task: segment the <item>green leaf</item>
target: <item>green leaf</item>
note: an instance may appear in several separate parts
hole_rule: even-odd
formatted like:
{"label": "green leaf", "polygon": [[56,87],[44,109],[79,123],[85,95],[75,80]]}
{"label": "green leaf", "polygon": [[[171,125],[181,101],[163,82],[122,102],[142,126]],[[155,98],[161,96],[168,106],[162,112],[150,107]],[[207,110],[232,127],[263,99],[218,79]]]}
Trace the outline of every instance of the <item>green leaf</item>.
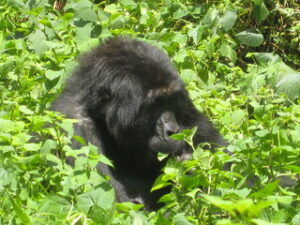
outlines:
{"label": "green leaf", "polygon": [[222,56],[229,58],[231,62],[232,61],[234,63],[236,61],[237,57],[236,51],[228,44],[224,43],[225,44],[222,44],[219,50]]}
{"label": "green leaf", "polygon": [[241,43],[251,47],[255,47],[260,46],[263,42],[264,39],[262,34],[255,33],[250,31],[244,31],[237,34],[236,33],[236,37]]}
{"label": "green leaf", "polygon": [[63,120],[63,121],[60,125],[61,128],[68,133],[69,136],[73,136],[74,135],[74,131],[73,126],[74,122],[76,122],[76,120],[70,119],[65,119],[67,120]]}
{"label": "green leaf", "polygon": [[264,187],[258,191],[254,193],[251,194],[251,197],[258,198],[260,199],[269,195],[273,194],[273,193],[278,187],[278,183],[279,181],[277,180],[273,182],[268,184]]}
{"label": "green leaf", "polygon": [[286,167],[285,165],[285,168],[290,170],[296,173],[300,174],[300,166],[291,165],[287,165]]}
{"label": "green leaf", "polygon": [[292,220],[292,224],[295,225],[299,225],[300,223],[300,212],[294,216]]}
{"label": "green leaf", "polygon": [[114,200],[115,196],[114,194],[114,190],[110,185],[103,183],[102,182],[101,186],[90,192],[90,196],[94,203],[96,205],[101,208],[106,209],[112,208]]}
{"label": "green leaf", "polygon": [[13,197],[15,198],[10,198],[14,211],[16,215],[22,222],[22,224],[31,224],[31,222],[30,217],[26,214],[26,210],[21,206],[23,205],[20,205],[21,201],[19,198],[20,197]]}
{"label": "green leaf", "polygon": [[28,39],[31,43],[28,45],[30,49],[34,50],[36,54],[40,55],[49,49],[49,47],[47,43],[45,34],[40,30],[38,28],[36,31],[29,35]]}
{"label": "green leaf", "polygon": [[99,161],[103,163],[112,167],[114,167],[112,162],[110,162],[112,161],[108,159],[105,155],[101,154],[99,156]]}
{"label": "green leaf", "polygon": [[91,36],[91,32],[93,28],[93,24],[91,23],[87,23],[85,26],[81,27],[76,27],[75,31],[76,35],[76,40],[77,44],[80,44],[85,42],[85,41],[89,40],[90,36]]}
{"label": "green leaf", "polygon": [[254,5],[253,9],[253,13],[257,20],[261,22],[262,21],[266,19],[268,17],[269,13],[269,12],[265,4],[264,5],[263,1],[261,5]]}
{"label": "green leaf", "polygon": [[115,205],[118,210],[124,212],[128,212],[132,210],[135,210],[136,211],[142,208],[144,206],[141,204],[137,204],[130,202],[124,202],[120,203],[116,203]]}
{"label": "green leaf", "polygon": [[197,70],[200,78],[204,83],[207,83],[209,79],[209,72],[206,67],[202,66],[198,65],[200,66],[197,66]]}
{"label": "green leaf", "polygon": [[82,8],[84,9],[76,10],[76,14],[84,21],[95,22],[97,22],[98,18],[96,13],[95,12],[95,11],[90,8]]}
{"label": "green leaf", "polygon": [[225,13],[225,14],[220,20],[221,25],[222,25],[225,30],[225,31],[229,31],[234,25],[236,21],[237,17],[237,13],[234,11],[227,10]]}
{"label": "green leaf", "polygon": [[62,73],[63,75],[63,71],[62,70],[56,71],[51,70],[47,70],[45,74],[45,76],[47,79],[51,81],[61,76]]}
{"label": "green leaf", "polygon": [[52,152],[50,151],[54,149],[57,148],[57,143],[53,140],[50,139],[46,140],[44,144],[42,146],[40,150],[42,154],[48,154]]}
{"label": "green leaf", "polygon": [[250,220],[255,224],[258,225],[286,225],[286,223],[272,223],[265,221],[261,219],[254,219]]}
{"label": "green leaf", "polygon": [[29,141],[32,136],[29,135],[25,133],[21,133],[14,135],[12,138],[12,145],[15,146],[22,146]]}
{"label": "green leaf", "polygon": [[243,110],[235,110],[232,114],[232,121],[234,125],[238,125],[238,124],[242,123],[243,119],[245,119],[246,115],[246,112]]}
{"label": "green leaf", "polygon": [[29,152],[30,151],[39,151],[41,148],[41,143],[30,143],[28,144],[24,144],[23,148],[27,151]]}
{"label": "green leaf", "polygon": [[174,225],[194,225],[186,219],[184,215],[184,213],[179,213],[175,215],[173,219],[173,221]]}
{"label": "green leaf", "polygon": [[47,213],[47,214],[51,213],[57,216],[58,216],[61,214],[67,214],[71,206],[71,204],[63,197],[58,195],[52,194],[54,195],[48,195],[46,199],[44,199],[39,210],[40,213]]}
{"label": "green leaf", "polygon": [[299,73],[293,72],[295,73],[290,73],[282,78],[277,84],[276,87],[276,91],[279,93],[284,93],[292,100],[296,100],[294,99],[300,98],[300,73]]}
{"label": "green leaf", "polygon": [[120,3],[126,7],[129,7],[131,9],[136,8],[137,5],[136,2],[135,2],[132,0],[119,0]]}
{"label": "green leaf", "polygon": [[79,210],[85,213],[88,213],[90,209],[94,204],[93,201],[90,196],[89,193],[83,193],[85,194],[78,195],[77,198],[77,206]]}
{"label": "green leaf", "polygon": [[148,220],[147,222],[147,217],[141,213],[139,212],[131,211],[130,214],[132,218],[132,225],[149,225]]}
{"label": "green leaf", "polygon": [[282,204],[288,205],[292,204],[293,200],[293,197],[291,196],[273,196],[269,195],[268,197],[267,195],[267,200],[271,201],[272,202],[276,202]]}
{"label": "green leaf", "polygon": [[22,105],[20,107],[19,105],[19,110],[25,114],[27,115],[31,115],[35,113],[26,107],[28,106]]}
{"label": "green leaf", "polygon": [[253,1],[255,5],[261,5],[262,4],[264,0],[251,0]]}
{"label": "green leaf", "polygon": [[262,65],[266,65],[271,62],[280,62],[281,60],[281,58],[277,55],[272,54],[274,53],[253,53],[254,56],[258,63]]}
{"label": "green leaf", "polygon": [[184,69],[180,71],[180,75],[183,81],[187,84],[193,81],[195,81],[199,80],[199,78],[195,72],[194,70],[190,69]]}
{"label": "green leaf", "polygon": [[[14,130],[15,124],[13,121],[5,119],[0,118],[0,131],[4,131],[8,132]],[[18,131],[22,131],[25,125],[26,124],[22,123],[23,127]]]}

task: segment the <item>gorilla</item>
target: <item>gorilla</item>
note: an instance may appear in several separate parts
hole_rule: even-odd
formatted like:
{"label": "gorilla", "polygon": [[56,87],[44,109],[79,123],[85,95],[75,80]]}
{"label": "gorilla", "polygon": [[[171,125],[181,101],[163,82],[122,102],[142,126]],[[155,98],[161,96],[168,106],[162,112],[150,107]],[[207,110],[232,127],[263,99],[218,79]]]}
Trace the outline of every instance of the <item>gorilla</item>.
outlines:
{"label": "gorilla", "polygon": [[[79,66],[68,80],[62,95],[53,104],[53,109],[79,121],[74,127],[75,133],[96,146],[100,153],[108,157],[114,163],[114,168],[103,164],[96,166],[99,172],[110,176],[110,181],[116,192],[116,199],[120,202],[129,201],[143,204],[147,210],[155,210],[160,206],[157,202],[165,190],[150,192],[152,186],[166,162],[157,160],[157,153],[163,153],[178,156],[191,151],[185,142],[174,140],[170,136],[179,132],[184,129],[198,127],[193,141],[197,144],[204,142],[210,143],[214,146],[227,145],[222,137],[207,118],[196,109],[188,95],[183,82],[167,56],[159,49],[144,42],[126,37],[118,37],[109,39],[97,48],[81,57]],[[74,144],[74,148],[80,147],[79,144]]]}

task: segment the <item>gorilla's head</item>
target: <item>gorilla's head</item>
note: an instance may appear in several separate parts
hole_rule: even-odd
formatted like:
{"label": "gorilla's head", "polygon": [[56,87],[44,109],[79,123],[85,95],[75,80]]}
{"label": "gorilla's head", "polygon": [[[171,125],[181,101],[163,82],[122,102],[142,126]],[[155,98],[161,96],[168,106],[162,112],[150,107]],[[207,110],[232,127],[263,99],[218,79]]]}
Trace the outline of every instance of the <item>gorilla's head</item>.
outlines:
{"label": "gorilla's head", "polygon": [[[93,66],[88,75],[93,82],[83,84],[88,90],[82,97],[82,103],[86,105],[89,117],[94,119],[98,125],[100,134],[106,133],[120,148],[127,149],[144,148],[139,151],[170,153],[179,154],[185,146],[184,142],[173,140],[170,136],[194,125],[198,114],[190,100],[182,82],[167,56],[161,50],[146,43],[135,40],[124,38],[111,39],[90,53],[91,58],[85,55],[85,63],[87,68]],[[82,70],[78,72],[82,75]]]}

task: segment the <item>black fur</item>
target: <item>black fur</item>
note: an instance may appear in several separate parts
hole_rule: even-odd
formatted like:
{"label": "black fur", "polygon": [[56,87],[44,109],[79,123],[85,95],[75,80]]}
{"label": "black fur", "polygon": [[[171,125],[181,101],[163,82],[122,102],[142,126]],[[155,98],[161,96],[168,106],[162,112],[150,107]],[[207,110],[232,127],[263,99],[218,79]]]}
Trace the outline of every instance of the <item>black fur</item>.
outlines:
{"label": "black fur", "polygon": [[75,134],[81,136],[98,147],[100,152],[108,157],[113,161],[115,169],[102,164],[97,166],[100,171],[111,176],[111,183],[115,189],[118,201],[130,201],[143,203],[148,210],[157,209],[157,200],[161,196],[160,192],[149,192],[154,181],[157,177],[165,162],[157,161],[157,152],[161,152],[179,155],[187,148],[186,144],[180,141],[174,141],[168,136],[183,129],[199,127],[194,137],[195,143],[208,142],[224,146],[225,142],[206,117],[197,111],[192,103],[184,86],[168,57],[159,49],[143,42],[122,37],[107,40],[104,44],[82,57],[79,67],[68,81],[65,89],[61,96],[54,102],[53,110],[62,112],[69,118],[74,118],[81,121],[75,125]]}

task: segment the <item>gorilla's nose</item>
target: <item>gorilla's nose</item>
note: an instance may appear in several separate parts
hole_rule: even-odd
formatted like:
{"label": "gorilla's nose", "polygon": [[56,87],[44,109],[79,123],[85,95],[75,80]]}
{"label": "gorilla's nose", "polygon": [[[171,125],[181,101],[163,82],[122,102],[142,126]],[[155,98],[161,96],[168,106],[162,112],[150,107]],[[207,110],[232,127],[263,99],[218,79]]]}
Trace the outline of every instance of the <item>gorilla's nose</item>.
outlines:
{"label": "gorilla's nose", "polygon": [[176,124],[170,124],[166,127],[166,131],[165,131],[167,136],[171,136],[171,135],[179,133],[180,130],[178,125]]}

